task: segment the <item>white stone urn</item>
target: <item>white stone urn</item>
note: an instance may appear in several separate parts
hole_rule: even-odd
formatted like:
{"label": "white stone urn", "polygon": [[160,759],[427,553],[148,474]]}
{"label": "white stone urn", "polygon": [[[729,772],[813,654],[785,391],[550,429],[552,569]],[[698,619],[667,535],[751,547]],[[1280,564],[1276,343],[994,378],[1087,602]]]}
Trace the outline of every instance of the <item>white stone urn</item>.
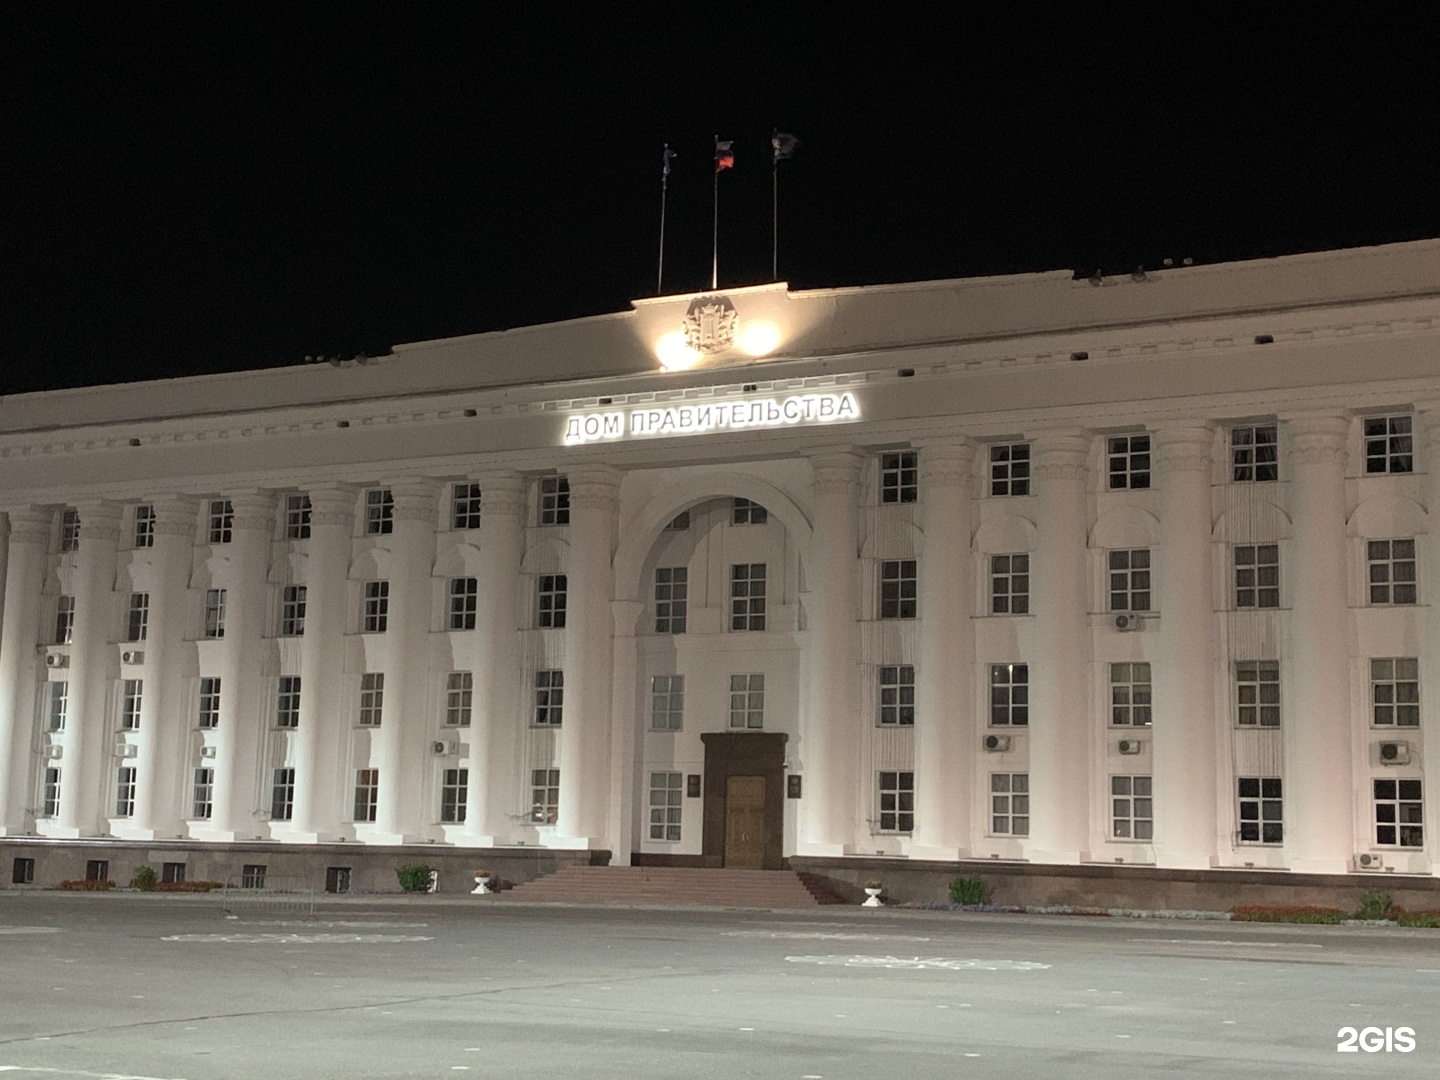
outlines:
{"label": "white stone urn", "polygon": [[883,906],[880,896],[883,888],[878,886],[873,887],[869,886],[863,886],[867,898],[860,906],[871,907],[879,907]]}
{"label": "white stone urn", "polygon": [[496,891],[491,887],[492,875],[487,872],[478,872],[473,875],[476,886],[472,891],[472,895],[483,895],[490,894]]}

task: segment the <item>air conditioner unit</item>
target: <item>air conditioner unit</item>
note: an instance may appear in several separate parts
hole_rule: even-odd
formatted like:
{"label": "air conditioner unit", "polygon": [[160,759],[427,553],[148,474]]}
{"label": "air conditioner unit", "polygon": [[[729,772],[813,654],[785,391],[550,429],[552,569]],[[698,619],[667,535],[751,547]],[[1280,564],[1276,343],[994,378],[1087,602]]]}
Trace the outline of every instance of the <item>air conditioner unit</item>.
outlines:
{"label": "air conditioner unit", "polygon": [[1007,735],[996,735],[992,734],[985,737],[983,743],[985,750],[989,752],[1005,752],[1010,750],[1012,741],[1011,737]]}
{"label": "air conditioner unit", "polygon": [[137,650],[128,650],[121,653],[121,657],[122,663],[129,664],[139,664],[143,663],[144,657],[144,652]]}
{"label": "air conditioner unit", "polygon": [[431,748],[432,752],[435,756],[453,756],[456,752],[455,744],[445,741],[438,740],[432,742]]}
{"label": "air conditioner unit", "polygon": [[1124,632],[1140,630],[1142,623],[1140,615],[1132,613],[1120,613],[1113,616],[1112,624],[1115,630]]}
{"label": "air conditioner unit", "polygon": [[51,653],[46,656],[46,666],[50,668],[60,668],[68,666],[68,655],[57,653]]}
{"label": "air conditioner unit", "polygon": [[1381,763],[1388,765],[1401,765],[1408,764],[1411,760],[1409,743],[1404,741],[1378,743],[1378,756]]}
{"label": "air conditioner unit", "polygon": [[216,755],[216,748],[213,746],[202,746],[200,749],[200,758],[214,758]]}
{"label": "air conditioner unit", "polygon": [[1380,871],[1385,869],[1383,857],[1380,853],[1366,852],[1356,854],[1353,862],[1354,868],[1358,871]]}
{"label": "air conditioner unit", "polygon": [[1144,743],[1136,739],[1124,739],[1118,741],[1118,750],[1120,754],[1129,755],[1138,754],[1142,752]]}
{"label": "air conditioner unit", "polygon": [[46,757],[50,759],[60,759],[63,754],[63,746],[56,744],[51,744],[46,749]]}
{"label": "air conditioner unit", "polygon": [[133,744],[123,741],[118,741],[115,746],[115,756],[118,758],[132,758],[137,756],[137,747]]}

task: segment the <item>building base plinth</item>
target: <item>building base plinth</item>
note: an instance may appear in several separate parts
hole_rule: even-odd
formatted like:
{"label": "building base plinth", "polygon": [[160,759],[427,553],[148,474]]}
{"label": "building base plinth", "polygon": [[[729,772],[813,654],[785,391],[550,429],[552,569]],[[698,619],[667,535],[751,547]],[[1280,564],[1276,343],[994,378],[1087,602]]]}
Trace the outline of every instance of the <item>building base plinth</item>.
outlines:
{"label": "building base plinth", "polygon": [[913,845],[908,848],[906,854],[910,859],[945,862],[956,862],[975,858],[970,849],[946,846]]}
{"label": "building base plinth", "polygon": [[1061,865],[1077,865],[1089,861],[1088,854],[1073,850],[1067,851],[1044,850],[1032,848],[1026,851],[1026,857],[1031,863]]}
{"label": "building base plinth", "polygon": [[1170,869],[1210,869],[1216,867],[1216,860],[1212,855],[1195,853],[1172,853],[1156,852],[1154,865],[1159,868]]}
{"label": "building base plinth", "polygon": [[1323,874],[1344,874],[1352,871],[1348,860],[1342,858],[1326,857],[1302,857],[1291,859],[1288,869],[1296,873]]}

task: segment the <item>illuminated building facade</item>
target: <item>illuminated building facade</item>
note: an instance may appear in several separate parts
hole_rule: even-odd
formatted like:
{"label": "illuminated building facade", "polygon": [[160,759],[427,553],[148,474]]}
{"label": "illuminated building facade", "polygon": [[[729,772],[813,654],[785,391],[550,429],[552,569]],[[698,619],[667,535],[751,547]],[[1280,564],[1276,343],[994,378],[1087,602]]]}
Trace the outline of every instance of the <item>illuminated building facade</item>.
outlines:
{"label": "illuminated building facade", "polygon": [[1440,494],[1440,242],[1425,242],[1092,280],[1061,273],[804,292],[780,285],[641,301],[627,314],[400,347],[378,359],[20,396],[1,400],[0,836],[609,849],[617,862],[776,867],[793,855],[1088,862],[1436,874],[1440,749],[1440,531],[1427,523]]}

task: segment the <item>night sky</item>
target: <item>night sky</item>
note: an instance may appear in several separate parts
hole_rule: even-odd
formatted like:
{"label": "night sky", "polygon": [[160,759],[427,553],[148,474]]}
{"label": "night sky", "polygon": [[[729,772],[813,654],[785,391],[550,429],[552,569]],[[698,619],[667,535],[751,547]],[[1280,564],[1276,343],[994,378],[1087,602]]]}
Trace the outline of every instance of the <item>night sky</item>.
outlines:
{"label": "night sky", "polygon": [[306,355],[376,354],[400,343],[616,311],[655,291],[662,144],[679,151],[670,184],[666,292],[709,285],[713,136],[735,140],[736,168],[720,176],[720,285],[758,284],[770,278],[770,132],[777,127],[804,140],[797,157],[780,165],[780,277],[803,288],[1061,269],[1124,271],[1184,257],[1209,262],[1440,236],[1440,94],[1435,25],[1400,21],[1421,7],[1305,8],[1302,27],[1238,20],[1228,7],[1167,6],[1124,22],[1080,4],[1059,15],[1014,5],[983,19],[965,5],[902,8],[856,18],[835,5],[789,6],[761,18],[740,5],[552,5],[436,4],[0,3],[0,393],[300,363]]}

